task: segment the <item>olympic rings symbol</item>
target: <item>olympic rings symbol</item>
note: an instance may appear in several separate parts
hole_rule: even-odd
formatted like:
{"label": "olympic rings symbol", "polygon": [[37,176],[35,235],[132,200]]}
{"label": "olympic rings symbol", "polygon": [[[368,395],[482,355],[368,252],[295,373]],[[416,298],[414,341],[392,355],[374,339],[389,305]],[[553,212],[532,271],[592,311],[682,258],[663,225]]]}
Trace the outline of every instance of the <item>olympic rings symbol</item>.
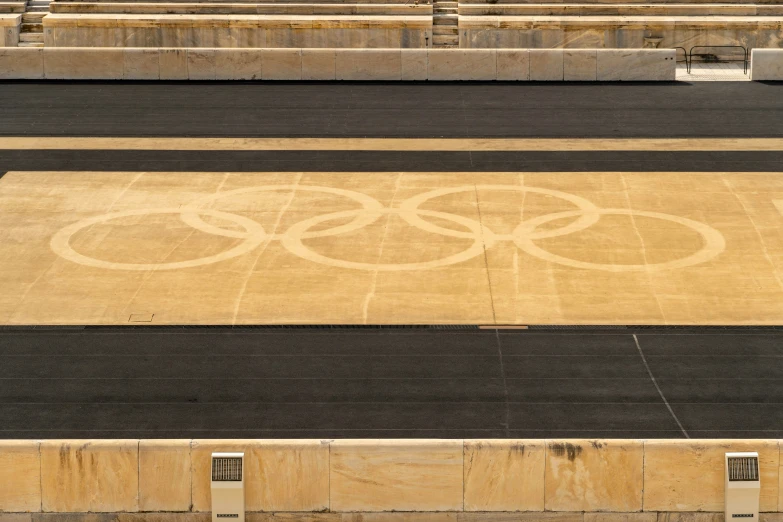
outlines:
{"label": "olympic rings symbol", "polygon": [[[669,214],[619,208],[600,208],[585,198],[557,190],[515,185],[475,185],[437,189],[414,196],[395,207],[387,207],[368,195],[354,191],[322,186],[296,185],[270,185],[219,192],[199,199],[181,208],[155,208],[114,212],[84,219],[63,228],[52,237],[50,246],[56,254],[75,263],[97,268],[127,270],[173,270],[208,265],[247,254],[266,242],[277,240],[290,252],[304,259],[320,264],[358,270],[387,271],[426,270],[458,264],[480,255],[499,241],[510,241],[523,251],[542,260],[570,267],[614,272],[655,271],[683,268],[708,261],[725,250],[725,239],[719,231],[701,222]],[[85,228],[115,219],[153,214],[177,214],[184,223],[205,233],[240,240],[239,244],[218,254],[186,261],[154,263],[118,263],[93,258],[77,252],[71,245],[72,236]],[[700,234],[703,243],[701,248],[689,256],[661,263],[631,264],[605,264],[581,261],[554,254],[535,244],[539,240],[580,232],[597,223],[605,215],[622,215],[675,222]],[[449,237],[472,240],[472,244],[462,251],[437,260],[394,264],[366,263],[332,258],[318,253],[305,245],[304,241],[311,238],[329,237],[356,231],[389,214],[395,215],[411,225],[425,231]],[[560,199],[572,205],[576,209],[543,215],[522,221],[510,234],[496,234],[478,221],[457,214],[421,209],[422,205],[435,198],[454,194],[478,191],[510,191],[539,194]],[[269,233],[256,221],[234,213],[204,208],[220,200],[237,196],[260,194],[276,191],[312,192],[347,198],[359,204],[359,208],[322,214],[296,223],[280,234]],[[221,227],[204,221],[203,215],[235,224],[239,229]],[[457,224],[461,230],[441,226],[425,218],[433,218]],[[542,228],[546,223],[574,218],[559,228]],[[340,219],[344,224],[322,229],[319,225]]]}

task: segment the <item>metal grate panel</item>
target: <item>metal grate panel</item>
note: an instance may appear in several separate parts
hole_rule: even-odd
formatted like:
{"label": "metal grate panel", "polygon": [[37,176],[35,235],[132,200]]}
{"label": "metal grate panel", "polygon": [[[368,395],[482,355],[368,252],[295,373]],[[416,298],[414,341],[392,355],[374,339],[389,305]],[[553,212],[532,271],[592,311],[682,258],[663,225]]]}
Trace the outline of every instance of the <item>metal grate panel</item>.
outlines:
{"label": "metal grate panel", "polygon": [[728,465],[729,481],[759,481],[758,459],[757,457],[728,457]]}
{"label": "metal grate panel", "polygon": [[213,457],[212,462],[212,481],[220,481],[224,482],[229,481],[242,481],[242,458],[238,457]]}

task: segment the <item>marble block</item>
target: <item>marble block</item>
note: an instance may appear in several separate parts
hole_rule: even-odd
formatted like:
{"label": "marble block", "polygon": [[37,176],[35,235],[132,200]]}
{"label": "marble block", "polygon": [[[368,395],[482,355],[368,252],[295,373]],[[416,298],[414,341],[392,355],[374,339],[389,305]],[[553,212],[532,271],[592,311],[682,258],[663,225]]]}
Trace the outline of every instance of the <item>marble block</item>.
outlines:
{"label": "marble block", "polygon": [[724,507],[724,460],[726,451],[758,451],[761,483],[760,511],[777,511],[780,467],[780,453],[778,440],[735,441],[731,440],[678,441],[650,440],[645,442],[645,475],[644,508],[650,511],[722,511]]}
{"label": "marble block", "polygon": [[428,80],[435,81],[495,80],[496,76],[496,50],[474,49],[469,50],[459,49],[429,49],[428,56]]}
{"label": "marble block", "polygon": [[301,49],[301,70],[302,80],[334,80],[336,77],[335,65],[336,59],[336,53],[335,49]]}
{"label": "marble block", "polygon": [[210,477],[211,453],[218,451],[245,451],[246,511],[323,511],[329,509],[329,443],[318,440],[194,440],[192,444],[192,493],[193,511],[211,511]]}
{"label": "marble block", "polygon": [[497,49],[497,81],[530,81],[530,54],[528,49]]}
{"label": "marble block", "polygon": [[463,509],[463,445],[461,440],[338,440],[331,443],[330,471],[331,511],[458,511]]}
{"label": "marble block", "polygon": [[525,440],[466,440],[464,444],[464,511],[544,511],[544,487],[545,445],[544,441]]}
{"label": "marble block", "polygon": [[572,440],[560,442],[547,441],[545,486],[546,492],[546,511],[591,511],[630,512],[641,511],[642,507],[644,454],[642,440]]}
{"label": "marble block", "polygon": [[159,55],[159,71],[161,80],[188,80],[188,74],[187,49],[173,49],[161,48]]}
{"label": "marble block", "polygon": [[755,81],[783,81],[783,49],[758,49],[751,50],[751,79]]}
{"label": "marble block", "polygon": [[16,48],[13,47],[0,49],[0,79],[44,79],[43,48]]}
{"label": "marble block", "polygon": [[122,48],[44,48],[43,52],[44,66],[44,72],[46,79],[122,79],[124,66],[124,53]]}
{"label": "marble block", "polygon": [[302,80],[302,54],[300,49],[265,49],[261,51],[262,53],[262,71],[264,80]]}
{"label": "marble block", "polygon": [[193,48],[187,50],[187,59],[188,79],[193,80],[216,80],[215,49],[197,49]]}
{"label": "marble block", "polygon": [[133,48],[126,48],[124,51],[124,60],[123,79],[130,80],[156,80],[160,79],[160,53],[158,49]]}
{"label": "marble block", "polygon": [[563,72],[565,81],[595,81],[597,78],[597,51],[593,49],[565,49],[563,57]]}
{"label": "marble block", "polygon": [[69,440],[64,441],[41,441],[41,478],[42,512],[107,512],[138,511],[138,441],[134,440]]}
{"label": "marble block", "polygon": [[216,49],[216,79],[223,80],[254,80],[263,78],[262,69],[262,52],[256,49]]}
{"label": "marble block", "polygon": [[0,441],[0,512],[26,512],[39,511],[41,506],[39,441]]}
{"label": "marble block", "polygon": [[347,49],[339,49],[336,53],[335,67],[337,80],[365,80],[378,81],[401,80],[401,50]]}
{"label": "marble block", "polygon": [[401,52],[401,79],[405,81],[427,80],[428,56],[428,52],[426,49],[416,50],[403,49]]}
{"label": "marble block", "polygon": [[168,512],[189,511],[191,502],[191,473],[190,440],[141,440],[139,446],[139,510],[144,511],[164,511]]}
{"label": "marble block", "polygon": [[676,49],[600,49],[597,54],[597,81],[674,81],[676,73],[676,62],[675,57]]}
{"label": "marble block", "polygon": [[564,52],[562,49],[530,49],[530,81],[563,81]]}

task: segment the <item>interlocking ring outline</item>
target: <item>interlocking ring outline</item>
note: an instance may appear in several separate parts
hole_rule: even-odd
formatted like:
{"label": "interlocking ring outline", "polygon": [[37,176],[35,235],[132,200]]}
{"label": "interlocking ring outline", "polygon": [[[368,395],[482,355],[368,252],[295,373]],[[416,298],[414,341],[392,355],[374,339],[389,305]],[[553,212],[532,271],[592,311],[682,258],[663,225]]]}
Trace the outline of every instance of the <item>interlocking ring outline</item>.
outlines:
{"label": "interlocking ring outline", "polygon": [[130,270],[169,270],[195,267],[222,261],[248,253],[264,242],[267,237],[262,225],[253,220],[236,214],[207,209],[199,211],[216,218],[231,221],[243,227],[247,233],[243,241],[239,244],[219,254],[193,260],[163,263],[125,263],[105,261],[85,256],[75,251],[70,244],[71,237],[77,232],[92,225],[118,218],[154,214],[181,214],[184,210],[180,208],[153,208],[113,212],[84,219],[62,229],[51,238],[50,245],[53,251],[62,257],[78,264],[99,268]]}
{"label": "interlocking ring outline", "polygon": [[[720,254],[725,248],[725,240],[719,231],[703,223],[670,214],[628,209],[601,209],[585,198],[557,190],[517,185],[474,185],[436,189],[416,195],[401,203],[398,208],[385,207],[375,199],[359,192],[329,187],[306,185],[270,185],[231,190],[205,196],[181,208],[157,208],[115,212],[85,219],[65,227],[52,237],[51,248],[61,257],[80,264],[101,268],[132,270],[165,270],[195,267],[222,261],[248,253],[266,241],[277,240],[291,253],[317,263],[352,269],[380,271],[397,271],[430,269],[461,263],[479,255],[498,241],[509,240],[525,252],[546,261],[576,268],[621,272],[626,271],[654,271],[680,268],[704,262]],[[165,263],[114,263],[84,256],[71,248],[70,239],[73,234],[92,225],[118,218],[160,213],[165,214],[179,214],[183,222],[206,233],[242,240],[239,244],[221,253],[194,260]],[[602,215],[629,215],[676,222],[694,230],[706,240],[704,246],[691,256],[661,263],[618,265],[580,261],[551,253],[535,244],[535,240],[559,236],[581,231],[596,223]],[[382,216],[391,214],[397,215],[411,225],[432,233],[463,239],[473,239],[473,244],[463,251],[438,260],[393,264],[367,263],[329,258],[308,248],[302,241],[309,238],[332,236],[357,230],[373,223]],[[480,190],[499,190],[537,193],[562,199],[576,206],[576,210],[553,213],[525,220],[508,235],[496,234],[478,221],[460,215],[418,208],[429,200],[446,195]],[[230,196],[279,190],[319,192],[347,197],[361,204],[361,208],[319,215],[294,224],[281,234],[267,234],[260,223],[240,215],[201,207]],[[232,222],[242,227],[244,231],[223,228],[203,221],[202,214]],[[460,224],[466,231],[450,229],[425,220],[421,216],[438,218]],[[321,230],[311,231],[314,226],[332,220],[353,217],[348,223]],[[577,218],[562,227],[538,230],[545,223],[566,218]]]}

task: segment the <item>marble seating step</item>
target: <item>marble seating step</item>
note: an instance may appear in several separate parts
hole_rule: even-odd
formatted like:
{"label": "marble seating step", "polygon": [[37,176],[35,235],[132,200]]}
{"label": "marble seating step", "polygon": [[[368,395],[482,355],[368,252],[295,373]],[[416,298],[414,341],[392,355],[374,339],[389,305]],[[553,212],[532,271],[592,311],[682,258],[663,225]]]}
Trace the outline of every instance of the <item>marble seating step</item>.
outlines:
{"label": "marble seating step", "polygon": [[701,4],[697,3],[685,4],[595,4],[581,3],[577,4],[555,3],[528,4],[524,3],[491,4],[472,2],[459,5],[459,14],[463,16],[480,16],[484,15],[499,16],[776,16],[783,15],[783,5],[757,4]]}
{"label": "marble seating step", "polygon": [[29,32],[21,32],[20,35],[20,43],[39,43],[43,44],[43,38],[44,36],[42,32],[37,33]]}
{"label": "marble seating step", "polygon": [[333,14],[358,15],[429,15],[433,12],[431,6],[421,3],[417,5],[412,4],[407,5],[395,3],[325,3],[320,0],[316,3],[298,3],[238,3],[192,2],[188,3],[178,2],[53,2],[49,10],[54,13],[130,14],[300,14],[304,15]]}
{"label": "marble seating step", "polygon": [[433,26],[457,26],[459,20],[458,16],[452,15],[433,15]]}
{"label": "marble seating step", "polygon": [[458,35],[459,30],[457,26],[433,26],[433,35]]}
{"label": "marble seating step", "polygon": [[0,13],[6,14],[11,13],[23,13],[25,10],[25,2],[0,2]]}
{"label": "marble seating step", "polygon": [[22,24],[41,24],[43,18],[48,12],[27,12],[22,15]]}
{"label": "marble seating step", "polygon": [[20,34],[31,33],[43,33],[43,25],[40,23],[22,23],[20,27]]}

